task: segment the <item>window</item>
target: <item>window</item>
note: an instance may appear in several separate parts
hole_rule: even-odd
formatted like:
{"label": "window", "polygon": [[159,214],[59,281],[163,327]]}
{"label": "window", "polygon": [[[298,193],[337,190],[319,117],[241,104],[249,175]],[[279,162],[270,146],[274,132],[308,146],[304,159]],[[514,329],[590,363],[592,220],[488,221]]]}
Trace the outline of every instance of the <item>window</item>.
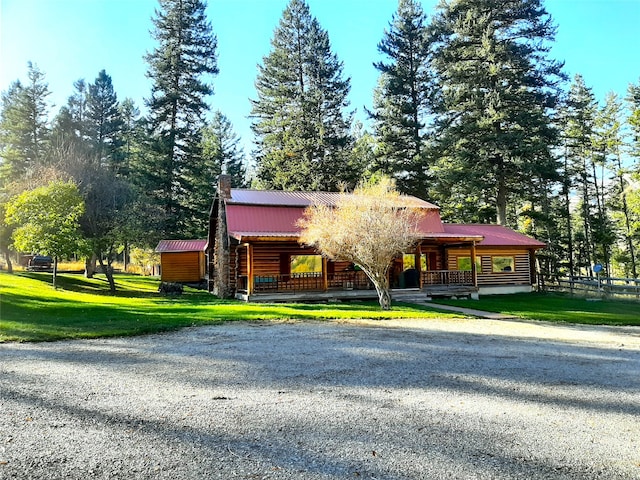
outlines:
{"label": "window", "polygon": [[292,275],[298,274],[315,273],[322,273],[322,257],[319,255],[292,255],[291,257],[290,270]]}
{"label": "window", "polygon": [[403,271],[409,269],[414,269],[415,267],[415,255],[413,254],[403,254]]}
{"label": "window", "polygon": [[511,272],[515,271],[515,264],[514,257],[510,256],[492,256],[492,272]]}
{"label": "window", "polygon": [[[471,256],[467,257],[457,257],[457,265],[459,271],[471,271]],[[476,268],[476,272],[481,273],[482,269],[481,258],[476,256],[475,258]]]}

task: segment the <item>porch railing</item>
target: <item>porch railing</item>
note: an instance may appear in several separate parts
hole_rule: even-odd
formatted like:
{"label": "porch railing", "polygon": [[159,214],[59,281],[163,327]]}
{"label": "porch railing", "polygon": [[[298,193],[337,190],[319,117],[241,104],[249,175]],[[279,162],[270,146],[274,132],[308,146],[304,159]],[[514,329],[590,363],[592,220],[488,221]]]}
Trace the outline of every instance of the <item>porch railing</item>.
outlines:
{"label": "porch railing", "polygon": [[[268,293],[314,291],[325,291],[324,279],[321,273],[300,273],[298,274],[281,274],[254,276],[251,291],[255,293]],[[437,286],[474,286],[472,271],[442,270],[422,271],[422,287]],[[338,272],[327,275],[327,290],[366,290],[375,288],[363,271],[348,271],[346,272]],[[248,289],[248,276],[238,276],[237,281],[237,291],[246,293]]]}
{"label": "porch railing", "polygon": [[[255,293],[268,293],[287,292],[310,291],[324,291],[325,288],[324,279],[321,273],[301,273],[297,274],[279,274],[258,276],[254,276],[251,292]],[[340,272],[327,275],[327,286],[329,290],[360,290],[373,288],[373,286],[364,273],[360,271],[355,271],[351,272]],[[247,292],[248,282],[248,276],[239,276],[237,280],[237,290],[241,292]]]}
{"label": "porch railing", "polygon": [[474,286],[473,276],[471,271],[447,270],[430,270],[421,272],[422,276],[422,286],[443,285],[470,286]]}

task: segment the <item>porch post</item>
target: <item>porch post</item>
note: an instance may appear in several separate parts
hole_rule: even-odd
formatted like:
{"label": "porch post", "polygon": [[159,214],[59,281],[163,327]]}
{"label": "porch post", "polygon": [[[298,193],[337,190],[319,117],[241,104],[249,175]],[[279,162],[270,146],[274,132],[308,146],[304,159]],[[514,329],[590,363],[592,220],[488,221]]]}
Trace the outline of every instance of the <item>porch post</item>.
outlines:
{"label": "porch post", "polygon": [[530,279],[531,286],[536,285],[537,280],[536,275],[536,253],[535,249],[529,249],[529,257]]}
{"label": "porch post", "polygon": [[253,246],[248,243],[246,244],[247,250],[247,295],[248,297],[252,294],[253,280]]}
{"label": "porch post", "polygon": [[416,248],[415,259],[415,263],[416,267],[415,267],[418,273],[418,285],[419,289],[423,289],[422,288],[423,279],[422,281],[421,259],[421,241],[419,241]]}
{"label": "porch post", "polygon": [[476,259],[476,244],[474,240],[471,245],[470,255],[471,263],[471,270],[472,274],[473,286],[477,288],[478,284],[477,276]]}
{"label": "porch post", "polygon": [[323,289],[324,291],[328,291],[328,262],[327,258],[323,256],[322,259],[322,264],[323,284]]}

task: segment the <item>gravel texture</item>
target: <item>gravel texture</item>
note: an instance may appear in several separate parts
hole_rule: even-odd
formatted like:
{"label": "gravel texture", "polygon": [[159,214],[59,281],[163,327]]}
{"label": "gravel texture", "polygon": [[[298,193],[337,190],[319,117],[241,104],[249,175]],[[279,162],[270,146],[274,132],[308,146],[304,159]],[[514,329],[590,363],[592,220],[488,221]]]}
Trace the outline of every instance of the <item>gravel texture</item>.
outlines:
{"label": "gravel texture", "polygon": [[118,478],[189,479],[193,478],[286,479],[437,479],[640,479],[640,328],[557,326],[543,323],[477,320],[238,323],[186,329],[173,333],[132,338],[29,344],[0,344],[0,478],[58,479]]}

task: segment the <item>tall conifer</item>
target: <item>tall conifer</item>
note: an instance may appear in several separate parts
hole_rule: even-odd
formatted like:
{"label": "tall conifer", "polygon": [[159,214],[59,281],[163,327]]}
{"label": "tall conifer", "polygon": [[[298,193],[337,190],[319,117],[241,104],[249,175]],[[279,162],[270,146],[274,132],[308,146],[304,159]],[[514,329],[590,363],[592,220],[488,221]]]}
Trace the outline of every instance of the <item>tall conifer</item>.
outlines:
{"label": "tall conifer", "polygon": [[378,45],[379,52],[385,55],[387,60],[373,63],[380,74],[379,84],[374,95],[374,110],[371,114],[374,121],[374,132],[379,143],[374,169],[395,177],[400,191],[411,193],[424,192],[427,167],[425,160],[424,129],[429,108],[430,78],[428,71],[429,52],[427,35],[426,16],[417,0],[400,0],[397,10],[383,39]]}
{"label": "tall conifer", "polygon": [[[550,17],[542,5],[542,0],[461,0],[454,2],[442,2],[432,24],[432,39],[435,44],[433,65],[436,71],[436,90],[437,132],[441,161],[438,166],[438,176],[453,189],[445,193],[448,201],[471,202],[477,212],[490,207],[493,211],[491,218],[501,224],[515,224],[515,207],[521,188],[530,178],[553,171],[551,149],[556,142],[556,135],[551,125],[550,115],[557,102],[559,82],[563,80],[562,65],[547,58],[549,43],[554,38],[555,28]],[[462,190],[456,188],[464,178],[465,184]]]}
{"label": "tall conifer", "polygon": [[192,201],[192,179],[200,161],[200,134],[204,121],[204,115],[208,108],[205,98],[213,93],[209,78],[218,72],[216,58],[217,41],[205,13],[206,5],[202,0],[159,0],[160,6],[153,19],[154,29],[151,36],[158,42],[157,47],[144,57],[149,65],[147,75],[153,82],[151,97],[146,101],[149,109],[150,149],[143,174],[144,181],[143,188],[165,211],[166,221],[162,234],[167,235],[179,235],[194,234],[190,230],[193,221],[206,215],[207,211],[199,211]]}
{"label": "tall conifer", "polygon": [[284,12],[271,42],[272,50],[258,67],[258,76],[256,81],[257,99],[252,101],[253,130],[256,136],[258,177],[263,186],[271,188],[336,190],[342,181],[355,183],[348,159],[351,142],[349,133],[350,115],[343,113],[348,104],[347,97],[351,80],[343,78],[343,66],[331,49],[328,35],[310,13],[308,6],[304,0],[291,0]]}

